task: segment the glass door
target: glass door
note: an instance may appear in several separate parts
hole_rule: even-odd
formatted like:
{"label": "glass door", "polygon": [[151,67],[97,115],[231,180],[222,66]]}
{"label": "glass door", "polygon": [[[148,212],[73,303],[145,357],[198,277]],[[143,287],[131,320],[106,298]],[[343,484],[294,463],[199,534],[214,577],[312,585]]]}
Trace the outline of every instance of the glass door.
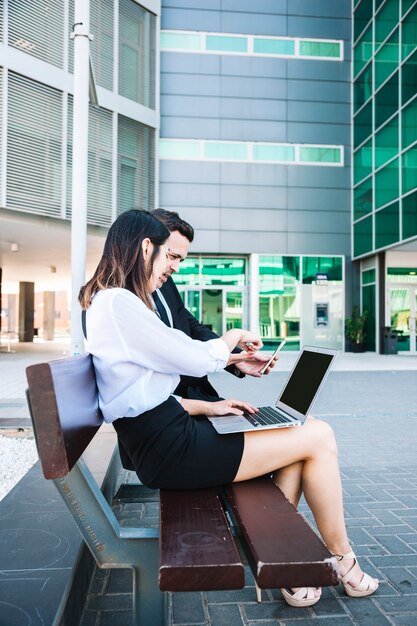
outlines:
{"label": "glass door", "polygon": [[402,285],[390,288],[390,307],[389,311],[391,328],[396,330],[398,335],[398,351],[416,353],[416,326],[417,304],[417,288],[414,286],[408,286]]}
{"label": "glass door", "polygon": [[245,299],[244,291],[234,288],[223,287],[216,289],[179,289],[185,306],[193,316],[207,326],[217,334],[221,335],[228,330],[234,328],[246,328]]}

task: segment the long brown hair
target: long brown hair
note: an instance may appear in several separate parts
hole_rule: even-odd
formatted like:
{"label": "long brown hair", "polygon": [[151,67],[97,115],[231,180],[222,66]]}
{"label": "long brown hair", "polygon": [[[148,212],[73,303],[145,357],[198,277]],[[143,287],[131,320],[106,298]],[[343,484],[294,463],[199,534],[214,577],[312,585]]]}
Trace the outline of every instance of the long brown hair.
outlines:
{"label": "long brown hair", "polygon": [[[110,227],[105,243],[102,257],[92,278],[80,289],[79,300],[82,308],[86,309],[90,306],[93,296],[100,290],[117,287],[127,289],[139,297],[149,308],[153,309],[148,291],[148,285],[153,269],[154,262],[158,255],[160,246],[167,240],[169,233],[167,228],[147,211],[133,209],[122,213]],[[147,238],[155,245],[148,264],[144,263],[142,252],[142,241]]]}

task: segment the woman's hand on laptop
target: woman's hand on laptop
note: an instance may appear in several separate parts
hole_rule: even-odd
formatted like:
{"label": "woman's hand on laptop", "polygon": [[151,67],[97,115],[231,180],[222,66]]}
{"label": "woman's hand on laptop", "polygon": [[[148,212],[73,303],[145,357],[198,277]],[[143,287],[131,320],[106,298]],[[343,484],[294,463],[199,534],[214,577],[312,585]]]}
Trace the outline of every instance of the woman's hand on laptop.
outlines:
{"label": "woman's hand on laptop", "polygon": [[258,409],[249,403],[244,401],[236,400],[232,398],[228,399],[215,402],[209,402],[205,403],[207,407],[204,413],[209,416],[236,415],[242,415],[244,410],[250,413],[255,413]]}

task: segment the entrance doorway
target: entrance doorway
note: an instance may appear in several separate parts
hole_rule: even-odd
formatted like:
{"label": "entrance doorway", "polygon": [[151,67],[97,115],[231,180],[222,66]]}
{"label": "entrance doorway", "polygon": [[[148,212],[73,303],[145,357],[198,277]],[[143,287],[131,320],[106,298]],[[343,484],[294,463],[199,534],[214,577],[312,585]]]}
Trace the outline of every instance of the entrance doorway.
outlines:
{"label": "entrance doorway", "polygon": [[416,353],[416,327],[417,305],[417,287],[409,285],[390,286],[389,291],[389,316],[391,328],[396,330],[398,334],[398,351],[412,353]]}
{"label": "entrance doorway", "polygon": [[215,333],[220,336],[228,330],[235,328],[247,328],[245,294],[242,289],[226,286],[216,286],[213,288],[189,289],[185,288],[180,290],[182,293],[185,307],[200,321],[211,329]]}

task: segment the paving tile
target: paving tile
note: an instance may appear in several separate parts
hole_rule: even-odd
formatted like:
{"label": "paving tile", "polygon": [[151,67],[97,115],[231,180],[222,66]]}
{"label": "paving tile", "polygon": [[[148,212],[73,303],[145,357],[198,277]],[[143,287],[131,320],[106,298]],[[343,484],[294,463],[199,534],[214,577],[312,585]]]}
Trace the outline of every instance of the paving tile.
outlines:
{"label": "paving tile", "polygon": [[205,617],[202,600],[202,594],[198,593],[176,593],[172,595],[172,606],[173,624],[190,623],[205,623]]}
{"label": "paving tile", "polygon": [[380,607],[377,606],[371,598],[362,598],[358,599],[352,598],[346,598],[345,601],[346,608],[360,626],[390,626],[391,623],[384,614]]}
{"label": "paving tile", "polygon": [[208,606],[209,616],[211,622],[211,626],[224,626],[227,624],[235,626],[243,626],[245,622],[243,620],[241,613],[237,604],[212,604]]}

